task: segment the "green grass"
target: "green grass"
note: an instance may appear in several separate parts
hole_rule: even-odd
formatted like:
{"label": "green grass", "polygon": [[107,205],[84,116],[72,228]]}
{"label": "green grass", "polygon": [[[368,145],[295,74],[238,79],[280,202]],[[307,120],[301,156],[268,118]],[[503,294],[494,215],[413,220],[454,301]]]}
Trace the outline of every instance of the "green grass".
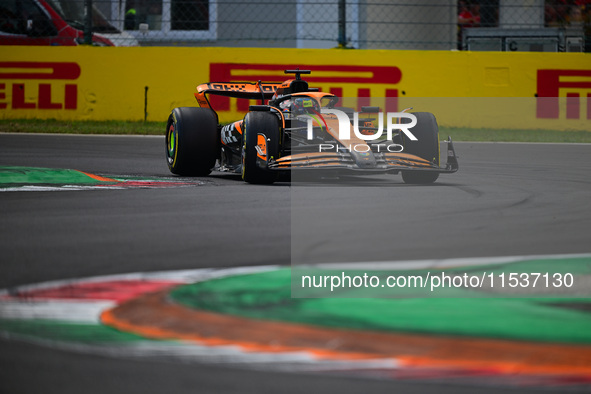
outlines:
{"label": "green grass", "polygon": [[120,121],[73,121],[51,120],[25,119],[27,120],[0,120],[0,132],[23,133],[50,133],[73,134],[111,134],[134,135],[164,135],[166,124],[165,122]]}
{"label": "green grass", "polygon": [[440,138],[445,139],[449,135],[455,141],[478,141],[501,142],[550,142],[573,143],[591,143],[591,132],[583,131],[568,131],[546,130],[509,130],[487,129],[470,129],[460,128],[440,127]]}
{"label": "green grass", "polygon": [[[0,120],[0,133],[6,132],[19,133],[52,133],[75,134],[111,134],[134,135],[163,135],[165,130],[165,122],[117,121],[71,121],[26,119],[28,120]],[[450,135],[454,141],[480,141],[503,142],[554,142],[591,143],[591,132],[581,131],[533,130],[513,130],[473,129],[440,127],[440,136],[442,140]]]}

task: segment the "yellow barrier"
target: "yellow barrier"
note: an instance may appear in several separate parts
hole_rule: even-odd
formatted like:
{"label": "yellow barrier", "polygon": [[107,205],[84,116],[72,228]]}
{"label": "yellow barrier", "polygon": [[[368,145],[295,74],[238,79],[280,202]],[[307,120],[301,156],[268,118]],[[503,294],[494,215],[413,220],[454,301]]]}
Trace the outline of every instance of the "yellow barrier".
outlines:
{"label": "yellow barrier", "polygon": [[[0,46],[0,119],[26,118],[88,120],[137,120],[164,121],[173,107],[197,105],[193,95],[198,84],[211,81],[279,81],[287,78],[282,71],[286,68],[312,69],[313,73],[307,78],[312,86],[347,97],[387,97],[392,98],[394,104],[388,109],[401,109],[406,105],[435,113],[442,124],[478,127],[510,127],[591,130],[591,55],[567,53],[507,53],[473,52],[279,49],[245,48],[178,48],[162,47],[114,48],[92,47],[16,47]],[[241,117],[249,104],[226,98],[214,100],[223,122]],[[466,100],[467,97],[498,98],[494,100]],[[488,103],[489,113],[482,115],[483,103]],[[416,98],[439,98],[444,97],[464,98],[451,100]],[[535,99],[536,95],[542,97],[559,97],[563,99]],[[524,98],[517,102],[500,98]],[[511,125],[501,120],[511,118]]]}

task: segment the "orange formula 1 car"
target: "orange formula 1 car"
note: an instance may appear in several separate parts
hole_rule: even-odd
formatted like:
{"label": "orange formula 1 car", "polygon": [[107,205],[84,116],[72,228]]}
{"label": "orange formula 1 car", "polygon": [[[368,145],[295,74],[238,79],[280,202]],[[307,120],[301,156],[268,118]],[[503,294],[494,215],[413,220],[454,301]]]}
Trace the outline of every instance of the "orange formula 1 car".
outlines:
{"label": "orange formula 1 car", "polygon": [[[166,132],[166,155],[168,166],[173,174],[206,176],[214,169],[242,174],[243,180],[250,183],[273,183],[282,175],[299,173],[337,176],[342,173],[365,174],[386,173],[401,174],[405,183],[433,183],[441,173],[453,173],[459,169],[451,138],[447,142],[447,162],[445,167],[440,167],[440,148],[438,126],[433,114],[424,112],[411,113],[405,112],[382,114],[378,107],[362,107],[361,115],[351,108],[337,107],[340,98],[309,87],[307,82],[301,79],[301,75],[311,73],[306,70],[286,70],[285,74],[294,73],[296,78],[280,83],[244,82],[220,83],[206,83],[198,86],[195,95],[201,108],[187,107],[175,108],[169,117]],[[261,100],[261,105],[251,105],[244,119],[221,126],[217,114],[210,105],[208,94],[239,98]],[[371,114],[372,118],[361,118],[362,114]]]}

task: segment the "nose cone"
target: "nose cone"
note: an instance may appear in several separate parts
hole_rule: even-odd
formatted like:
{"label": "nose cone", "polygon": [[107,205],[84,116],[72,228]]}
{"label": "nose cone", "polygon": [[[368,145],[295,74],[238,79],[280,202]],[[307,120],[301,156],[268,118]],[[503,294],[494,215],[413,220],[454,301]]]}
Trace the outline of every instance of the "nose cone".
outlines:
{"label": "nose cone", "polygon": [[364,169],[369,169],[376,168],[377,164],[376,159],[370,147],[366,144],[352,144],[350,147],[350,153],[358,167]]}

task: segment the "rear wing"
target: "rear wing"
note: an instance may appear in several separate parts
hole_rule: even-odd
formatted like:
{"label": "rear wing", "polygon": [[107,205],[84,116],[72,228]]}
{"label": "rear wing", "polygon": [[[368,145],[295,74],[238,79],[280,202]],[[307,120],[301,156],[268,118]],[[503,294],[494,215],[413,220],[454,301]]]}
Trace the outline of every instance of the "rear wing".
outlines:
{"label": "rear wing", "polygon": [[200,106],[200,107],[213,109],[210,104],[207,95],[210,94],[228,97],[248,99],[259,99],[263,101],[272,98],[276,91],[281,85],[281,83],[241,82],[210,82],[197,86],[197,93],[194,94]]}

